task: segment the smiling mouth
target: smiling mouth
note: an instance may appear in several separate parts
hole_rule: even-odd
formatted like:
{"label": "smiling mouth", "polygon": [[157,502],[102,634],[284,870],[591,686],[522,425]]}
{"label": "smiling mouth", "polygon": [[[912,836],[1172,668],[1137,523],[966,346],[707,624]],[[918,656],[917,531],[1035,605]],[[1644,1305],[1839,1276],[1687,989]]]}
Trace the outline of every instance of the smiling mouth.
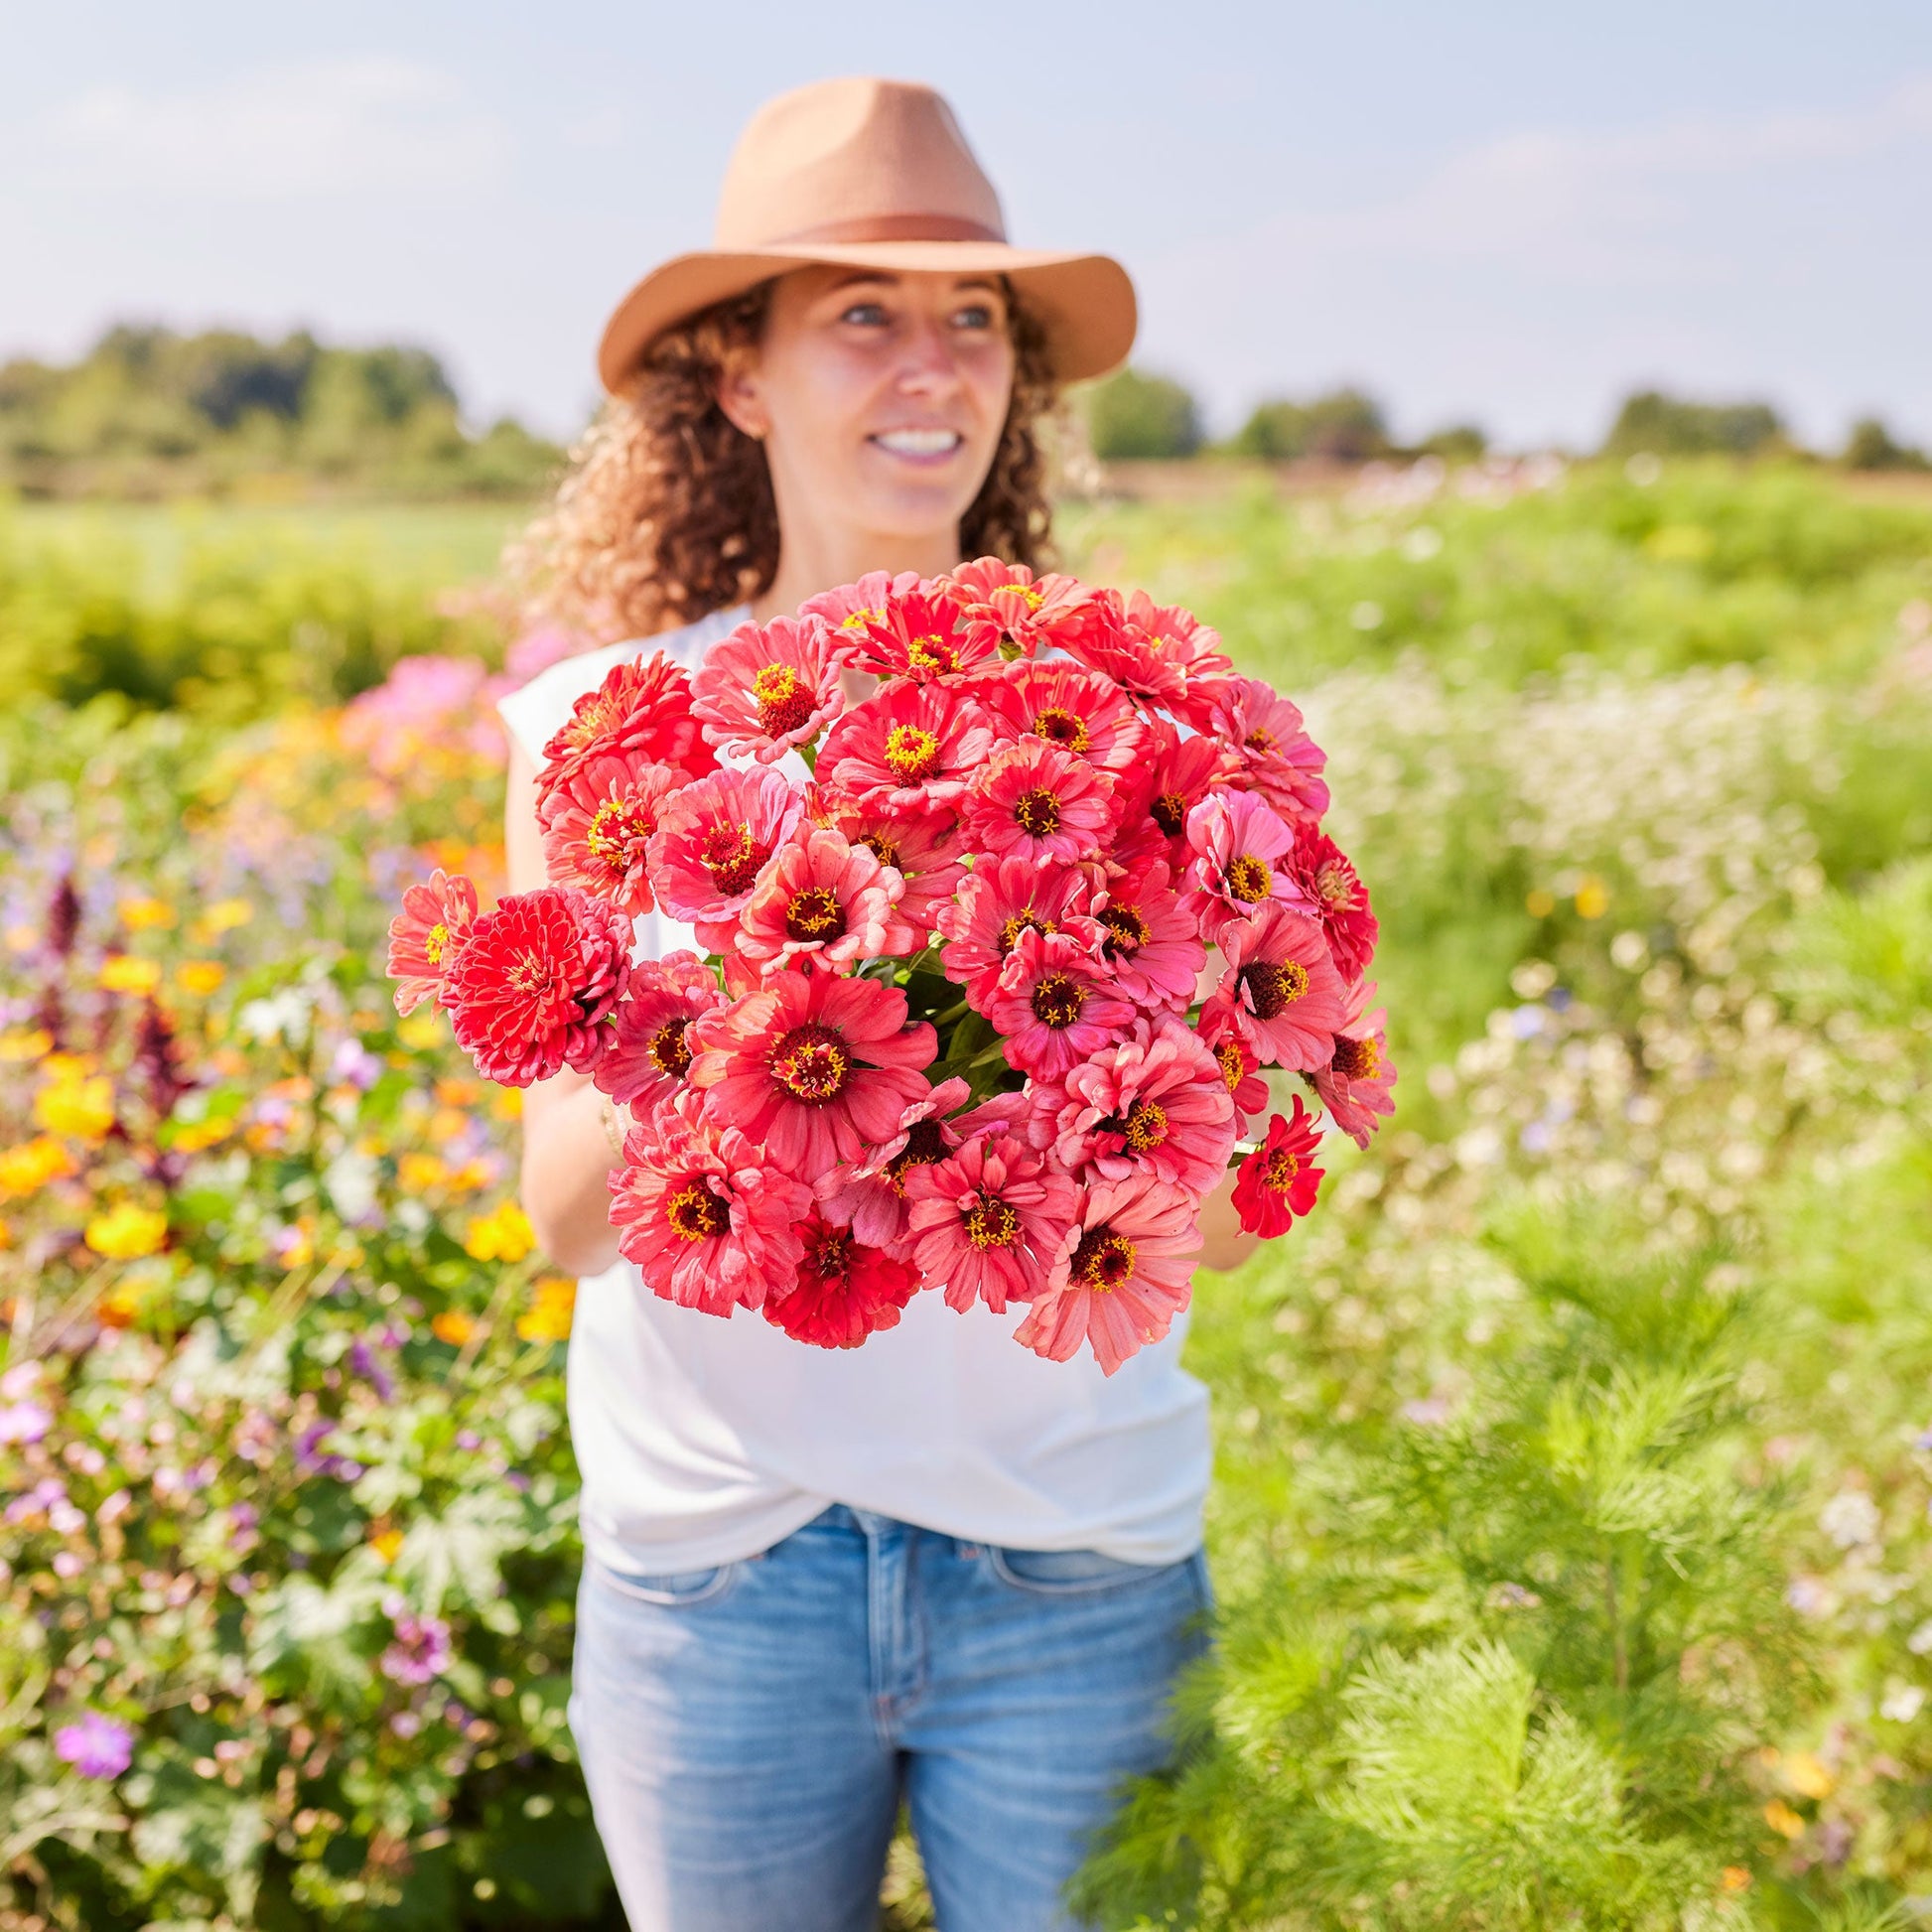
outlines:
{"label": "smiling mouth", "polygon": [[941,460],[952,455],[963,445],[964,439],[959,432],[947,429],[908,429],[891,430],[874,434],[868,440],[895,456],[919,461]]}

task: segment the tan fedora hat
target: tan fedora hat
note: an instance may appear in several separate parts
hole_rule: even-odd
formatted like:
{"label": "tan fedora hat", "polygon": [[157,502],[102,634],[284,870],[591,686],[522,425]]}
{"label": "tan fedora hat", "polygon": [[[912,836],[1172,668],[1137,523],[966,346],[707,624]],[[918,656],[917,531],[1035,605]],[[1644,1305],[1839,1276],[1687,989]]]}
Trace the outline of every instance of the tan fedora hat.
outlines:
{"label": "tan fedora hat", "polygon": [[620,389],[657,334],[701,310],[801,264],[828,263],[894,271],[996,272],[1010,278],[1046,333],[1054,373],[1065,382],[1103,374],[1125,360],[1138,324],[1134,288],[1125,270],[1109,256],[1018,249],[1007,243],[1000,202],[941,94],[922,84],[867,77],[822,81],[778,96],[757,112],[733,151],[721,192],[712,249],[675,256],[643,277],[619,304],[602,338],[597,365],[607,391]]}

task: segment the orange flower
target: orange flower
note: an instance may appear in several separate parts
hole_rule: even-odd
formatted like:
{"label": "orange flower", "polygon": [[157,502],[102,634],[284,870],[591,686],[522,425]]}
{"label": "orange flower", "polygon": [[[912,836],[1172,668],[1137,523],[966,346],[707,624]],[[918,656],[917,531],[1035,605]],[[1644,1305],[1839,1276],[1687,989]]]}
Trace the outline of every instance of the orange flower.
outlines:
{"label": "orange flower", "polygon": [[73,1174],[77,1170],[72,1158],[60,1142],[48,1136],[44,1136],[0,1151],[0,1198],[30,1195],[53,1180]]}
{"label": "orange flower", "polygon": [[516,1332],[523,1340],[535,1342],[558,1342],[568,1340],[571,1331],[577,1284],[568,1278],[552,1276],[539,1279],[534,1285],[532,1306],[515,1323]]}
{"label": "orange flower", "polygon": [[445,1310],[434,1316],[431,1323],[432,1334],[438,1339],[457,1347],[466,1343],[474,1333],[477,1325],[473,1315],[458,1310]]}
{"label": "orange flower", "polygon": [[1762,1815],[1773,1831],[1790,1840],[1796,1840],[1804,1834],[1806,1827],[1804,1819],[1780,1800],[1773,1799],[1764,1806]]}
{"label": "orange flower", "polygon": [[217,991],[226,977],[226,968],[220,962],[204,960],[183,961],[177,968],[176,975],[177,981],[184,991],[196,997],[207,997]]}
{"label": "orange flower", "polygon": [[45,1030],[37,1028],[16,1028],[0,1034],[0,1063],[27,1063],[40,1059],[52,1051],[53,1038]]}
{"label": "orange flower", "polygon": [[1747,1868],[1736,1865],[1727,1865],[1723,1868],[1721,1876],[1722,1889],[1728,1893],[1736,1893],[1747,1889],[1751,1883],[1751,1874]]}

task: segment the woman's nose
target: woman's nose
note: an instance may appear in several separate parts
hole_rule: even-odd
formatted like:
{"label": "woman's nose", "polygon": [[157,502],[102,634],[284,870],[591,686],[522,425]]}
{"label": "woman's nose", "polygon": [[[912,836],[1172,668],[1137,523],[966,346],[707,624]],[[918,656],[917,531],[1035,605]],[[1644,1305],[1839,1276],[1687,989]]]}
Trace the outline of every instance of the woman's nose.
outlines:
{"label": "woman's nose", "polygon": [[897,374],[898,387],[909,392],[927,395],[949,393],[961,386],[962,378],[955,352],[955,346],[943,322],[935,319],[915,323],[907,336]]}

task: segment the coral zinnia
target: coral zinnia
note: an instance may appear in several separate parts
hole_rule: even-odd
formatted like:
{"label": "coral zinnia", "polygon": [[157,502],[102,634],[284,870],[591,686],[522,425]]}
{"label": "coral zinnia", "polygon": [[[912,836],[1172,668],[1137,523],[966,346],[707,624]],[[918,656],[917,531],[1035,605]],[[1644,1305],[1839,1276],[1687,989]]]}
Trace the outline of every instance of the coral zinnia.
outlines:
{"label": "coral zinnia", "polygon": [[1365,980],[1349,990],[1347,1004],[1335,1033],[1332,1055],[1327,1064],[1305,1072],[1305,1078],[1327,1107],[1336,1125],[1365,1149],[1375,1130],[1377,1116],[1392,1115],[1394,1103],[1390,1090],[1398,1077],[1387,1048],[1385,1012],[1366,1010],[1377,988]]}
{"label": "coral zinnia", "polygon": [[984,645],[1008,659],[1035,656],[1058,645],[1078,621],[1093,594],[1071,577],[1051,574],[1035,581],[1030,569],[987,556],[959,566],[940,581],[964,608],[966,636],[974,646]]}
{"label": "coral zinnia", "polygon": [[1202,1008],[1202,1032],[1232,1031],[1263,1062],[1299,1071],[1328,1064],[1334,1035],[1344,1014],[1344,994],[1317,921],[1310,915],[1270,901],[1253,917],[1227,926],[1219,943],[1227,964],[1221,980]]}
{"label": "coral zinnia", "polygon": [[743,910],[735,943],[738,954],[766,973],[788,966],[849,968],[869,958],[898,956],[919,949],[920,935],[897,910],[905,886],[898,874],[884,867],[870,848],[851,845],[837,832],[803,824],[780,850]]}
{"label": "coral zinnia", "polygon": [[1268,1109],[1271,1099],[1269,1087],[1259,1072],[1260,1060],[1244,1042],[1226,1010],[1202,1012],[1197,1032],[1212,1055],[1241,1120]]}
{"label": "coral zinnia", "polygon": [[943,1283],[948,1306],[962,1312],[980,1299],[997,1314],[1012,1302],[1026,1302],[1043,1289],[1076,1212],[1078,1191],[1071,1179],[1014,1135],[996,1130],[967,1142],[943,1160],[911,1169],[905,1175],[908,1232],[916,1265],[927,1282]]}
{"label": "coral zinnia", "polygon": [[765,1318],[796,1340],[827,1348],[857,1348],[872,1334],[897,1325],[901,1311],[920,1284],[918,1274],[909,1264],[856,1240],[852,1228],[824,1220],[815,1211],[800,1229],[804,1250],[795,1279],[788,1287],[768,1293],[761,1309]]}
{"label": "coral zinnia", "polygon": [[897,906],[900,915],[925,934],[930,932],[939,908],[950,901],[964,872],[963,850],[957,839],[958,817],[943,807],[897,816],[874,807],[852,807],[828,812],[821,801],[807,809],[853,845],[868,848],[882,865],[899,873],[905,887]]}
{"label": "coral zinnia", "polygon": [[1237,678],[1211,681],[1205,688],[1206,727],[1235,752],[1241,769],[1235,783],[1260,794],[1287,820],[1318,820],[1330,804],[1328,788],[1320,775],[1326,757],[1307,734],[1300,709],[1261,680]]}
{"label": "coral zinnia", "polygon": [[1101,955],[1112,965],[1118,990],[1146,1010],[1183,1010],[1191,1003],[1207,951],[1194,920],[1171,886],[1167,862],[1158,860],[1137,875],[1123,874],[1109,880],[1095,896],[1091,917],[1103,933]]}
{"label": "coral zinnia", "polygon": [[933,1086],[903,1108],[896,1134],[872,1149],[865,1160],[828,1175],[822,1196],[827,1214],[851,1225],[856,1238],[873,1247],[900,1252],[905,1238],[905,1180],[909,1170],[943,1160],[982,1124],[944,1118],[969,1097],[969,1084],[957,1075]]}
{"label": "coral zinnia", "polygon": [[620,1106],[635,1106],[640,1113],[666,1104],[687,1087],[693,1050],[687,1035],[693,1022],[724,1003],[711,969],[692,951],[675,951],[656,961],[637,962],[631,966],[629,996],[617,1008],[607,1044],[593,1071],[594,1083]]}
{"label": "coral zinnia", "polygon": [[816,618],[825,623],[832,634],[834,650],[843,662],[849,662],[871,623],[883,620],[892,600],[916,594],[922,587],[917,572],[889,573],[877,571],[866,574],[855,582],[806,599],[799,608],[800,619]]}
{"label": "coral zinnia", "polygon": [[1007,1058],[1013,1067],[1036,1078],[1053,1079],[1092,1055],[1131,1027],[1136,1010],[1113,983],[1112,969],[1075,937],[1064,932],[1045,935],[1030,927],[1020,933],[1001,973],[985,1015],[1003,1035]]}
{"label": "coral zinnia", "polygon": [[1192,856],[1186,841],[1186,821],[1191,810],[1207,796],[1211,787],[1232,777],[1237,765],[1229,750],[1212,736],[1181,737],[1168,720],[1157,717],[1151,721],[1143,758],[1124,780],[1121,791],[1122,809],[1116,832],[1114,858],[1129,867],[1153,857],[1166,858],[1178,877]]}
{"label": "coral zinnia", "polygon": [[843,698],[833,640],[823,621],[812,616],[800,621],[778,616],[763,625],[749,620],[709,649],[691,684],[693,713],[704,723],[706,739],[714,745],[750,752],[760,763],[772,762],[793,747],[808,743],[842,708]]}
{"label": "coral zinnia", "polygon": [[633,764],[629,759],[598,753],[577,763],[553,767],[554,781],[539,793],[537,812],[547,873],[551,884],[576,887],[634,915],[651,911],[654,903],[646,866],[646,848],[667,799],[691,781],[682,767],[666,763]]}
{"label": "coral zinnia", "polygon": [[919,683],[950,676],[995,660],[991,646],[984,641],[972,642],[961,632],[962,613],[957,601],[943,594],[931,595],[922,589],[909,595],[890,597],[882,614],[869,620],[850,659],[856,668],[886,679],[903,679]]}
{"label": "coral zinnia", "polygon": [[1001,742],[1011,743],[1031,734],[1107,771],[1123,772],[1136,763],[1146,734],[1126,694],[1117,683],[1063,659],[1015,665],[977,685]]}
{"label": "coral zinnia", "polygon": [[567,1065],[580,1072],[593,1066],[607,1039],[606,1018],[627,990],[632,924],[628,915],[572,888],[547,887],[507,897],[477,919],[456,955],[441,1000],[451,1011],[455,1035],[485,1078],[519,1088],[550,1077]]}
{"label": "coral zinnia", "polygon": [[802,801],[788,780],[766,766],[721,770],[684,788],[666,808],[648,847],[650,873],[661,906],[673,916],[694,924],[707,950],[723,951],[745,906],[778,848],[788,839],[801,814]]}
{"label": "coral zinnia", "polygon": [[402,909],[390,924],[386,973],[401,982],[393,997],[397,1014],[407,1016],[426,1000],[442,995],[455,953],[467,939],[478,916],[479,899],[474,884],[462,875],[450,875],[438,869],[426,885],[411,886],[403,895]]}
{"label": "coral zinnia", "polygon": [[1297,1217],[1306,1216],[1313,1207],[1323,1171],[1311,1164],[1319,1147],[1318,1115],[1309,1116],[1299,1095],[1294,1097],[1292,1121],[1278,1114],[1272,1116],[1265,1141],[1241,1164],[1231,1197],[1243,1229],[1271,1239],[1286,1232]]}
{"label": "coral zinnia", "polygon": [[597,689],[578,699],[570,717],[543,749],[546,765],[568,765],[600,754],[623,755],[632,764],[669,761],[695,777],[715,769],[717,762],[693,715],[690,682],[661,649],[646,660],[628,660],[614,666]]}
{"label": "coral zinnia", "polygon": [[[965,987],[969,1002],[983,1014],[997,993],[1000,972],[1022,932],[1056,933],[1088,909],[1093,890],[1089,873],[1074,868],[1033,865],[1023,859],[979,860],[960,886],[956,897],[938,911],[934,929],[946,940],[941,956],[945,977]],[[1082,936],[1099,937],[1081,926]]]}
{"label": "coral zinnia", "polygon": [[1198,1198],[1214,1185],[1224,1171],[1237,1134],[1234,1107],[1211,1050],[1184,1023],[1168,1018],[1136,1021],[1132,1035],[1069,1070],[1059,1083],[1036,1082],[1030,1140],[1037,1147],[1051,1147],[1059,1164],[1079,1179],[1120,1179],[1147,1173]]}
{"label": "coral zinnia", "polygon": [[964,832],[975,853],[1018,856],[1035,865],[1042,861],[1068,862],[1094,855],[1102,848],[1118,811],[1111,778],[1081,759],[1039,739],[1028,738],[996,755],[973,782],[963,805]]}
{"label": "coral zinnia", "polygon": [[624,1166],[610,1174],[611,1221],[619,1230],[619,1252],[636,1265],[653,1294],[678,1305],[729,1317],[735,1307],[759,1308],[773,1286],[790,1281],[804,1252],[799,1227],[811,1209],[810,1190],[781,1165],[767,1165],[759,1150],[737,1129],[690,1121],[678,1107],[664,1107],[630,1128],[624,1139]]}
{"label": "coral zinnia", "polygon": [[1014,1338],[1045,1359],[1067,1360],[1087,1341],[1106,1376],[1111,1376],[1126,1359],[1168,1334],[1173,1315],[1189,1304],[1191,1275],[1200,1244],[1195,1198],[1148,1174],[1117,1181],[1100,1181],[1087,1192],[1080,1217],[1055,1268],[1048,1291],[1036,1299]]}
{"label": "coral zinnia", "polygon": [[783,971],[758,991],[698,1021],[691,1035],[699,1050],[689,1077],[704,1092],[707,1117],[741,1128],[786,1171],[811,1183],[897,1132],[904,1108],[927,1091],[920,1071],[936,1052],[936,1035],[930,1024],[906,1025],[907,1003],[904,991],[866,979]]}
{"label": "coral zinnia", "polygon": [[1309,903],[1319,914],[1336,969],[1347,983],[1359,980],[1371,959],[1378,936],[1378,922],[1371,910],[1368,894],[1355,868],[1339,848],[1314,825],[1304,823],[1297,825],[1295,843],[1286,864]]}
{"label": "coral zinnia", "polygon": [[958,691],[949,685],[896,682],[846,712],[828,734],[815,768],[821,791],[830,803],[910,812],[957,800],[986,759],[993,740],[990,728],[976,719],[975,709],[961,705]]}
{"label": "coral zinnia", "polygon": [[1284,858],[1293,844],[1293,831],[1263,798],[1254,793],[1232,792],[1205,797],[1187,816],[1187,838],[1191,857],[1185,876],[1185,901],[1205,938],[1216,943],[1229,922],[1252,916],[1264,903],[1282,902],[1313,914]]}

